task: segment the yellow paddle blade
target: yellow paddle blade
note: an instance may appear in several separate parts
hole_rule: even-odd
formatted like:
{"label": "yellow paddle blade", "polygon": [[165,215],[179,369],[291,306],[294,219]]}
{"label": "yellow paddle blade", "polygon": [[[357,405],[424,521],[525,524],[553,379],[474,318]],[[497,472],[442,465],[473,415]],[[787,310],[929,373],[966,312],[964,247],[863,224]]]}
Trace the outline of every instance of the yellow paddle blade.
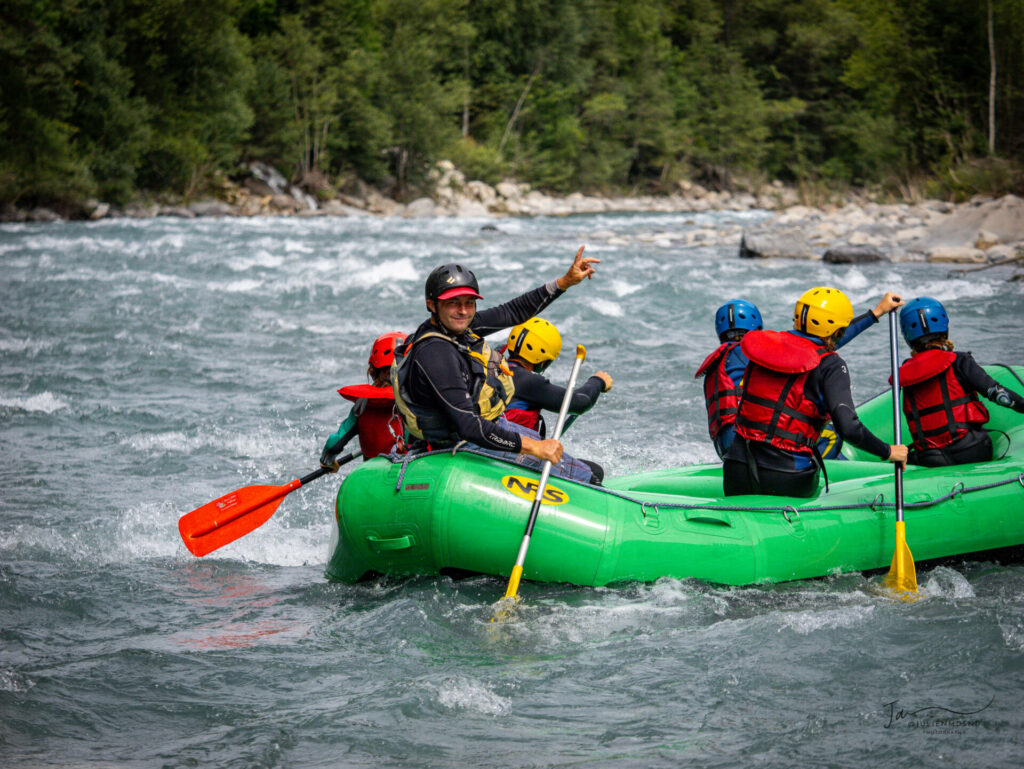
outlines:
{"label": "yellow paddle blade", "polygon": [[497,607],[494,614],[491,619],[491,622],[504,622],[509,620],[514,615],[516,604],[519,599],[517,593],[523,570],[521,566],[515,565],[512,570],[505,596],[497,602]]}
{"label": "yellow paddle blade", "polygon": [[896,521],[896,544],[891,566],[886,578],[886,587],[890,590],[908,594],[916,594],[918,590],[914,562],[911,552],[906,542],[904,521]]}

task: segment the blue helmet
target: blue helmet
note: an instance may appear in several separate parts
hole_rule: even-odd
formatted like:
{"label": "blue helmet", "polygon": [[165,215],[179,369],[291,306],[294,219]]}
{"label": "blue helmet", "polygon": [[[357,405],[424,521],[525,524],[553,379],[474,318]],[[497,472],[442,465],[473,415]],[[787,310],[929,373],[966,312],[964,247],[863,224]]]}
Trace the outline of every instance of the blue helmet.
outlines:
{"label": "blue helmet", "polygon": [[900,324],[903,335],[907,342],[911,343],[925,336],[948,332],[949,322],[948,316],[943,306],[938,300],[928,297],[918,297],[906,304],[900,312]]}
{"label": "blue helmet", "polygon": [[715,329],[720,341],[726,341],[726,335],[735,330],[749,331],[763,329],[763,323],[761,315],[757,307],[750,302],[742,299],[733,299],[722,305],[715,313]]}

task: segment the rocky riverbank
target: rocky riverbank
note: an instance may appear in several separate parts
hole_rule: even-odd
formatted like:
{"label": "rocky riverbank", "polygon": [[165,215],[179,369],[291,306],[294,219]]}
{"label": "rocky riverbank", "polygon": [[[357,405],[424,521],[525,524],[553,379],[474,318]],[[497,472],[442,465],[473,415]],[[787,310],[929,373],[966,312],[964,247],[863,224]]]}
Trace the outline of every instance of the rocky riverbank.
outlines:
{"label": "rocky riverbank", "polygon": [[[481,181],[468,180],[448,162],[439,162],[433,172],[433,195],[402,204],[359,182],[351,194],[336,194],[324,201],[289,183],[277,170],[260,163],[250,164],[250,174],[240,182],[223,181],[215,197],[186,204],[179,201],[138,201],[119,209],[99,201],[88,201],[74,217],[95,220],[111,217],[284,216],[498,217],[519,216],[561,216],[615,212],[700,213],[710,211],[772,211],[771,216],[753,225],[730,223],[701,227],[696,219],[677,229],[656,233],[645,238],[668,248],[703,246],[733,246],[740,257],[807,259],[843,263],[877,261],[922,261],[992,265],[1011,262],[1024,263],[1024,200],[1010,194],[999,199],[977,198],[959,205],[935,200],[907,203],[880,203],[856,197],[841,207],[817,208],[799,204],[799,192],[776,181],[754,192],[718,192],[684,181],[673,194],[664,196],[598,197],[576,193],[561,197],[544,194],[523,183],[507,181],[492,186]],[[9,208],[0,212],[0,221],[41,222],[61,220],[63,216],[49,209],[22,210]],[[593,232],[592,238],[621,242],[622,238],[612,230]]]}

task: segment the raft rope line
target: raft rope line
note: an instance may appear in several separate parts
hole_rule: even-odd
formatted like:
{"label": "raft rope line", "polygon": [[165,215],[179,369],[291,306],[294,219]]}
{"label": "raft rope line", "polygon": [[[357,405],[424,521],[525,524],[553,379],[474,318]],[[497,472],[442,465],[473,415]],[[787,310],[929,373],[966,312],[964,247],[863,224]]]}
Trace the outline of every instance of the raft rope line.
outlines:
{"label": "raft rope line", "polygon": [[[659,502],[638,499],[625,493],[601,486],[560,478],[559,480],[582,485],[640,506],[642,515],[646,519],[648,507],[658,512],[662,509],[699,510],[730,512],[765,512],[782,514],[791,523],[790,513],[799,518],[801,512],[818,512],[863,509],[869,509],[876,512],[880,508],[895,507],[895,502],[886,502],[884,493],[878,493],[870,503],[864,503],[797,508],[793,505],[777,506],[740,506],[736,505],[716,506],[683,503]],[[971,487],[966,487],[963,482],[957,482],[947,494],[934,499],[904,504],[904,509],[918,509],[934,506],[959,496],[1017,483],[1024,489],[1024,471],[1011,478]],[[460,445],[453,448],[405,455],[401,460],[388,456],[392,463],[402,462],[395,489],[396,493],[401,490],[406,470],[410,461],[435,454],[463,452],[498,460],[522,468],[520,464]]]}

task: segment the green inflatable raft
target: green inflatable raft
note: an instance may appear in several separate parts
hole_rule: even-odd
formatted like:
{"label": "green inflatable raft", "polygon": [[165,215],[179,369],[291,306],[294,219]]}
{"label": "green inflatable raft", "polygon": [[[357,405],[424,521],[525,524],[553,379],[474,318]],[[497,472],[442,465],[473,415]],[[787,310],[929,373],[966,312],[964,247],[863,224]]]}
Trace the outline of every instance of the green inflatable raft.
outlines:
{"label": "green inflatable raft", "polygon": [[[721,465],[697,465],[608,478],[602,488],[554,478],[546,490],[525,563],[524,579],[592,586],[631,581],[652,581],[662,577],[695,578],[717,584],[742,585],[818,577],[835,573],[889,568],[895,545],[894,467],[846,446],[842,451],[849,461],[828,461],[829,491],[808,499],[756,496],[722,497]],[[398,576],[480,573],[508,577],[523,536],[539,474],[519,466],[467,451],[430,453],[394,463],[384,458],[371,459],[349,474],[339,490],[336,509],[336,535],[326,573],[329,579],[350,583],[380,574]],[[916,562],[1024,545],[1024,415],[993,405],[989,427],[995,448],[993,461],[949,468],[909,467],[904,474],[904,505],[907,541]],[[864,423],[881,438],[892,440],[892,399],[886,391],[857,409]],[[1005,386],[1022,391],[1024,368],[995,365],[985,369]]]}

